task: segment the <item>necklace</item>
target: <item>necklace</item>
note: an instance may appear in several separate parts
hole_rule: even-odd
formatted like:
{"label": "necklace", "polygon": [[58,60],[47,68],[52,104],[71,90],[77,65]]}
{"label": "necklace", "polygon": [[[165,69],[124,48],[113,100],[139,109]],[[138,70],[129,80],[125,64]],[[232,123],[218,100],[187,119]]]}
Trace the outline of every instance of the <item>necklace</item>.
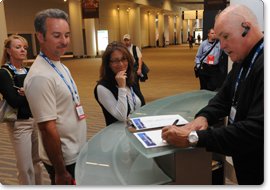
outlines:
{"label": "necklace", "polygon": [[9,67],[13,70],[14,70],[14,71],[16,74],[25,73],[27,74],[27,72],[20,64],[20,68],[18,68],[14,65],[12,65],[9,61],[8,63]]}
{"label": "necklace", "polygon": [[22,67],[20,68],[15,67],[18,72],[22,72],[23,71]]}

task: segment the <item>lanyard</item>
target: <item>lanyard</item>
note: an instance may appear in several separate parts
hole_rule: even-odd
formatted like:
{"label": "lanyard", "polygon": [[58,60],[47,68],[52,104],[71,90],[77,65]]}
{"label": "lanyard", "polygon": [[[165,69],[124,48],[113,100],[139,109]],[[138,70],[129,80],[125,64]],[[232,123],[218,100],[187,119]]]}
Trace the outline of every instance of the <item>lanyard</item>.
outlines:
{"label": "lanyard", "polygon": [[[135,94],[132,87],[130,87],[130,90],[131,92],[134,105],[134,112],[136,109],[136,101]],[[131,107],[130,102],[127,96],[127,102],[128,102],[130,106],[130,110],[131,112]]]}
{"label": "lanyard", "polygon": [[[259,53],[263,48],[264,46],[264,42],[262,42],[262,43],[258,48],[255,53],[252,59],[248,70],[244,79],[244,83],[245,81],[248,76],[252,66],[256,58]],[[236,82],[235,87],[234,95],[232,101],[233,105],[234,103],[235,97],[238,86],[241,76],[242,75],[243,67],[242,67]]]}
{"label": "lanyard", "polygon": [[[130,89],[133,101],[134,105],[134,112],[136,109],[136,99],[135,94],[133,90],[133,87],[130,87]],[[131,107],[130,102],[128,98],[128,96],[126,96],[127,101],[130,106],[130,110],[131,112]],[[118,88],[119,88],[117,85],[115,86]]]}
{"label": "lanyard", "polygon": [[[9,67],[16,73],[14,74],[20,74],[14,66],[15,65],[12,65],[9,61],[8,63]],[[25,73],[26,74],[27,74],[27,70],[23,67],[22,67]]]}
{"label": "lanyard", "polygon": [[[73,91],[67,81],[60,71],[52,62],[44,53],[40,51],[40,55],[51,65],[60,76],[63,80],[69,89],[72,95],[73,101],[75,101],[76,104],[79,105],[78,101],[79,103],[79,100],[78,95],[72,79],[69,73],[62,64],[61,62],[61,64],[67,73],[70,79],[73,89]],[[74,95],[75,93],[76,99],[74,98]],[[76,100],[77,99],[78,102],[76,102]],[[74,89],[74,93],[73,92]]]}

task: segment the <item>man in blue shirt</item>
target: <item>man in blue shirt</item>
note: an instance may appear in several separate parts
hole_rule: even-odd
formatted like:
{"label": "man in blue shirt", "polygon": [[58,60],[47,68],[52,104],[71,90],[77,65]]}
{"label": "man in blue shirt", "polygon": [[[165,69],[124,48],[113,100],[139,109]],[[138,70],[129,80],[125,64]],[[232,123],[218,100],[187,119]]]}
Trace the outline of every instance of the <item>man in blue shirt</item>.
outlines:
{"label": "man in blue shirt", "polygon": [[[218,64],[219,62],[219,58],[221,54],[220,44],[221,43],[216,40],[215,32],[213,28],[212,28],[208,30],[208,39],[204,40],[201,44],[198,50],[197,54],[195,58],[195,65],[199,70],[199,76],[201,88],[202,89],[213,91],[217,88],[218,79],[220,68]],[[210,50],[212,48],[211,52],[207,55],[206,55]]]}

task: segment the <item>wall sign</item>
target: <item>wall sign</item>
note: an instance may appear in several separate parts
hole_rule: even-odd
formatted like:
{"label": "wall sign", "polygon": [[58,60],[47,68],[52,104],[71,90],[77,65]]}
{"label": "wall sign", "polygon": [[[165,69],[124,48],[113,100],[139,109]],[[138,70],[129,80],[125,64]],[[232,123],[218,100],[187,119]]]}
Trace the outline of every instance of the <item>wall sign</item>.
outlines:
{"label": "wall sign", "polygon": [[92,18],[99,18],[99,1],[97,0],[81,0],[82,16],[83,19]]}
{"label": "wall sign", "polygon": [[184,19],[196,19],[196,10],[191,10],[189,11],[184,11]]}
{"label": "wall sign", "polygon": [[97,31],[98,45],[98,50],[100,56],[103,50],[104,51],[105,51],[108,44],[108,30],[99,30]]}

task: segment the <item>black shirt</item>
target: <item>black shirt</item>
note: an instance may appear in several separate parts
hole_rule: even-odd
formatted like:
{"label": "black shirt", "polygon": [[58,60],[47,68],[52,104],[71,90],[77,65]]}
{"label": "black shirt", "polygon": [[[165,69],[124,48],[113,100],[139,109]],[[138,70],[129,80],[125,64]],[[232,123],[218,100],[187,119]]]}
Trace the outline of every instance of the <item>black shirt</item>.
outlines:
{"label": "black shirt", "polygon": [[[33,116],[32,115],[29,107],[28,102],[25,96],[22,96],[18,94],[17,89],[13,87],[13,83],[11,78],[9,74],[6,70],[2,69],[0,69],[0,91],[3,96],[3,98],[7,101],[10,106],[14,108],[18,108],[18,113],[17,118],[20,119],[30,119],[28,118]],[[2,68],[4,68],[8,69],[13,77],[16,75],[14,71],[11,69],[10,69],[8,65],[3,65]],[[30,69],[26,68],[27,71]]]}
{"label": "black shirt", "polygon": [[237,111],[234,119],[234,123],[227,126],[216,129],[212,129],[208,128],[207,130],[197,131],[199,138],[197,146],[200,147],[205,147],[207,151],[220,153],[228,156],[232,156],[237,178],[239,184],[262,184],[264,179],[264,50],[262,49],[255,60],[254,63],[246,80],[244,81],[246,74],[254,54],[263,41],[263,37],[253,48],[249,54],[241,64],[235,62],[232,69],[226,79],[221,89],[214,98],[210,100],[207,106],[196,114],[196,117],[201,116],[206,117],[210,126],[217,122],[221,117],[229,116],[231,108],[235,85],[241,69],[243,66],[243,72],[236,93]]}
{"label": "black shirt", "polygon": [[[105,87],[109,90],[111,91],[117,101],[118,99],[118,90],[117,83],[115,80],[111,81],[108,81],[104,79],[103,79],[99,81],[94,90],[94,92],[95,98],[101,107],[106,121],[106,124],[107,126],[117,121],[118,121],[118,119],[111,115],[106,109],[99,101],[97,91],[97,86],[100,85],[104,86]],[[141,106],[145,105],[145,101],[143,96],[140,90],[139,85],[136,84],[132,86],[135,94],[138,96],[141,101]],[[130,112],[130,107],[128,103],[128,111],[127,116],[128,116]]]}

